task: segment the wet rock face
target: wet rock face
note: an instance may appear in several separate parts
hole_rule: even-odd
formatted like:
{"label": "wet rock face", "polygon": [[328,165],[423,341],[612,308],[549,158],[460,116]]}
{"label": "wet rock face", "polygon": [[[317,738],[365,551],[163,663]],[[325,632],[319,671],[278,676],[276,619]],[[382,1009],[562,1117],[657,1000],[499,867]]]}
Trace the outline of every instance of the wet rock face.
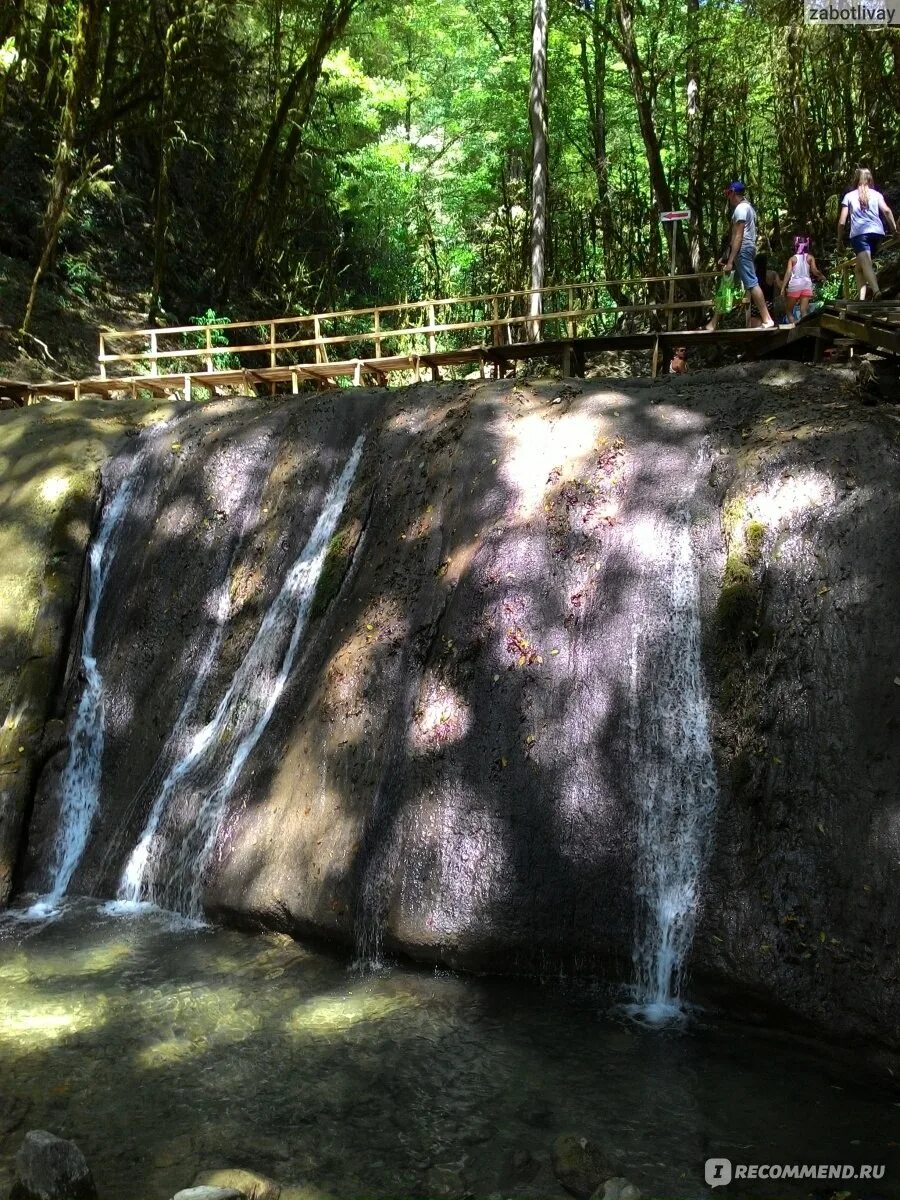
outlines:
{"label": "wet rock face", "polygon": [[[361,433],[363,458],[333,539],[289,681],[226,802],[221,837],[203,881],[207,911],[231,921],[338,939],[372,959],[386,949],[473,969],[596,972],[618,982],[631,978],[638,843],[634,756],[660,753],[650,730],[635,734],[629,723],[667,647],[659,599],[667,592],[674,534],[687,528],[699,585],[706,676],[712,696],[720,793],[692,972],[770,995],[836,1028],[897,1038],[895,980],[890,966],[900,925],[896,804],[898,668],[893,662],[900,581],[890,548],[900,492],[893,416],[854,405],[834,372],[787,366],[695,375],[687,382],[557,385],[474,384],[202,406],[160,436],[98,619],[97,648],[108,697],[101,808],[73,890],[111,896],[166,776],[216,709]],[[28,885],[43,887],[59,798],[52,768],[42,778],[25,866]],[[152,868],[164,879],[168,851],[192,813],[184,796],[161,825]],[[229,614],[206,669],[223,594]]]}
{"label": "wet rock face", "polygon": [[100,487],[100,466],[143,425],[163,419],[170,406],[128,400],[115,405],[88,400],[79,405],[43,405],[0,413],[0,905],[6,902],[12,888],[22,833],[38,775],[55,748],[45,735],[47,721],[63,715],[67,656],[75,625],[86,548],[91,534]]}
{"label": "wet rock face", "polygon": [[716,686],[722,790],[704,925],[695,951],[697,962],[751,991],[768,994],[842,1032],[876,1032],[895,1049],[900,1045],[900,991],[894,966],[898,947],[900,860],[900,695],[897,639],[900,568],[893,552],[900,515],[900,465],[894,409],[868,410],[849,403],[850,395],[816,393],[814,378],[786,391],[782,403],[758,406],[744,415],[738,446],[727,447],[731,475],[722,520],[733,577],[724,581],[711,637],[710,667]]}
{"label": "wet rock face", "polygon": [[76,1145],[45,1131],[34,1130],[27,1134],[15,1160],[16,1177],[10,1195],[10,1200],[97,1200],[97,1191],[89,1168],[81,1152]]}

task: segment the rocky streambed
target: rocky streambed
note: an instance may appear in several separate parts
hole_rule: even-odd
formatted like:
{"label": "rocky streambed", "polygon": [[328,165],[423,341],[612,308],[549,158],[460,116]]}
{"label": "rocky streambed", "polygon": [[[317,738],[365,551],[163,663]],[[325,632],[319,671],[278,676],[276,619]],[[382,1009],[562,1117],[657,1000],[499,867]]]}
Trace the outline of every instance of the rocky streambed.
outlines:
{"label": "rocky streambed", "polygon": [[[168,1200],[190,1185],[269,1179],[285,1200],[413,1197],[602,1198],[607,1179],[626,1179],[647,1198],[689,1200],[710,1195],[703,1164],[711,1156],[741,1162],[883,1164],[887,1172],[879,1188],[840,1183],[852,1195],[894,1195],[900,1172],[896,1135],[897,1092],[887,1077],[809,1040],[698,1013],[688,1026],[661,1031],[631,1022],[597,987],[466,978],[443,971],[395,968],[366,976],[350,970],[342,957],[316,952],[280,935],[180,927],[164,914],[112,918],[84,900],[50,923],[0,922],[0,1194],[8,1195],[26,1130],[45,1130],[74,1141],[85,1157],[101,1200]],[[809,1181],[733,1183],[727,1193],[740,1197],[806,1197]]]}

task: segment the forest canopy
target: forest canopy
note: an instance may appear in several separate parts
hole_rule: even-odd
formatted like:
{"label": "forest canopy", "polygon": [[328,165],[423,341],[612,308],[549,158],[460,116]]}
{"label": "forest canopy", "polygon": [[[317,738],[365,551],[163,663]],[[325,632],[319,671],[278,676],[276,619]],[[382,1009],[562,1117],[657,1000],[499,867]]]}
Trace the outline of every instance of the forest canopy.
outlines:
{"label": "forest canopy", "polygon": [[[37,286],[81,294],[118,286],[143,295],[152,319],[204,311],[244,315],[353,306],[529,286],[533,135],[529,117],[533,0],[253,0],[5,0],[0,12],[0,254],[28,262]],[[776,254],[798,230],[828,239],[854,167],[867,164],[884,185],[900,170],[900,30],[806,26],[797,0],[554,0],[548,12],[546,280],[553,283],[665,272],[669,256],[657,212],[684,205],[695,215],[677,246],[681,268],[710,266],[727,221],[722,188],[731,179],[744,178]]]}

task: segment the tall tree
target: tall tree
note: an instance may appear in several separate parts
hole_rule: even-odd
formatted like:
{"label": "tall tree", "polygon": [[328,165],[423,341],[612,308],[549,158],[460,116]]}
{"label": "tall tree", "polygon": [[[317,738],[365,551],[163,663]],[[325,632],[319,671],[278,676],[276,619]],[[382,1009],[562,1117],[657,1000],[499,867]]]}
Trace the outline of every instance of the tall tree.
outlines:
{"label": "tall tree", "polygon": [[531,292],[529,310],[532,320],[528,323],[529,340],[536,341],[540,338],[541,324],[536,318],[542,312],[542,294],[540,290],[544,284],[546,259],[548,171],[547,122],[547,56],[548,34],[548,0],[532,0],[532,30],[531,75],[529,97],[529,118],[532,146],[531,217]]}
{"label": "tall tree", "polygon": [[105,0],[80,0],[69,57],[69,62],[64,84],[64,96],[57,134],[57,144],[51,171],[49,194],[42,226],[42,247],[21,325],[22,332],[28,332],[41,278],[52,260],[65,216],[70,190],[78,169],[78,124],[80,111],[90,89],[96,69],[96,55]]}
{"label": "tall tree", "polygon": [[[229,295],[239,257],[234,249],[245,247],[255,214],[276,161],[279,144],[290,119],[294,131],[302,131],[310,115],[325,56],[344,31],[359,0],[324,0],[312,45],[295,70],[285,90],[257,157],[252,175],[244,195],[227,253],[222,263],[221,274],[220,300],[224,303]],[[295,155],[299,142],[297,137],[290,149]]]}

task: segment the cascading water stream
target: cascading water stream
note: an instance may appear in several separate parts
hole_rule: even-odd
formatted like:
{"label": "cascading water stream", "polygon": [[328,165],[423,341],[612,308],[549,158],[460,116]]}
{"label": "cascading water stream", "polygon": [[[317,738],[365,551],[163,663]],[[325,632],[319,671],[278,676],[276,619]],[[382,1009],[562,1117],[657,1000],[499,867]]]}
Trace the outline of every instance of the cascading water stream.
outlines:
{"label": "cascading water stream", "polygon": [[37,918],[51,914],[65,894],[85,849],[99,799],[105,727],[103,678],[95,655],[95,637],[98,614],[112,563],[117,552],[122,518],[129,508],[137,467],[137,463],[122,481],[105,507],[98,531],[89,551],[89,594],[81,648],[81,667],[85,681],[70,741],[69,756],[59,784],[62,801],[54,846],[49,890],[27,910],[26,916]]}
{"label": "cascading water stream", "polygon": [[[153,804],[145,827],[137,844],[132,851],[124,867],[117,892],[116,903],[108,907],[112,909],[138,905],[142,900],[150,853],[154,846],[158,828],[169,801],[181,778],[180,768],[187,760],[182,758],[165,776]],[[215,630],[208,643],[169,740],[172,744],[180,732],[187,728],[211,669],[217,657],[231,609],[230,596],[230,568],[221,589],[216,609]]]}
{"label": "cascading water stream", "polygon": [[[210,721],[195,735],[186,753],[171,769],[161,786],[141,836],[125,867],[117,898],[131,903],[146,901],[198,918],[202,916],[201,898],[205,872],[218,841],[230,797],[243,768],[271,718],[292,669],[327,552],[351,488],[362,453],[364,437],[360,435],[339,478],[333,483],[308,541],[289,570],[254,639]],[[157,872],[164,868],[165,878],[157,878]],[[179,812],[171,811],[176,800]]]}
{"label": "cascading water stream", "polygon": [[685,964],[695,929],[701,881],[707,859],[717,798],[717,786],[709,732],[709,704],[702,671],[699,584],[693,554],[689,515],[685,512],[675,519],[671,535],[661,540],[669,545],[670,576],[660,604],[660,625],[641,673],[639,669],[639,648],[646,640],[646,631],[635,622],[631,658],[630,703],[631,758],[639,803],[638,854],[638,920],[635,953],[634,1015],[655,1024],[682,1016],[681,992]]}

